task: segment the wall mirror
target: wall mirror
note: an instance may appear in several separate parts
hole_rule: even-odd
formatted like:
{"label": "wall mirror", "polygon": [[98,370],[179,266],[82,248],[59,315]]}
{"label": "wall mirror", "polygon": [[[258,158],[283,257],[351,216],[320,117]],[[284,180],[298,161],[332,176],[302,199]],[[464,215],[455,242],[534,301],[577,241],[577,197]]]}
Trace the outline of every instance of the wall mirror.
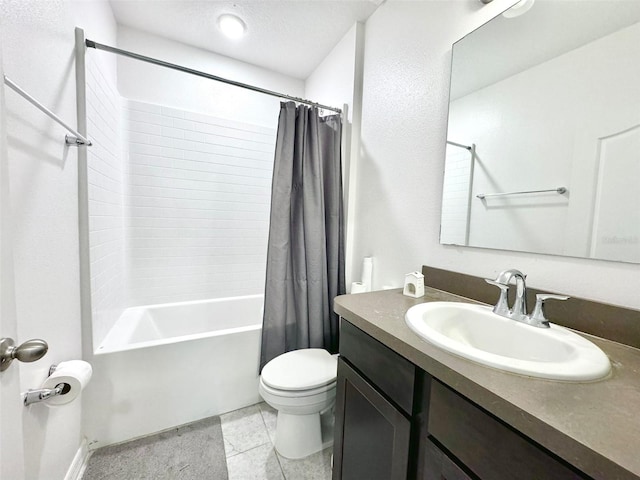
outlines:
{"label": "wall mirror", "polygon": [[440,241],[446,244],[640,263],[640,2],[626,0],[572,1],[537,0],[525,14],[513,17],[508,10],[453,45],[452,71]]}

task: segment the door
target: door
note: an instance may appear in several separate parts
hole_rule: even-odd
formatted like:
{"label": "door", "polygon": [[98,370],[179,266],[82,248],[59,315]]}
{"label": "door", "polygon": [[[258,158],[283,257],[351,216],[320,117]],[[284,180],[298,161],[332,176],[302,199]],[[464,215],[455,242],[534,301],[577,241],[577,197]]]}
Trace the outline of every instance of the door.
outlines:
{"label": "door", "polygon": [[[6,120],[4,94],[4,84],[0,90],[0,338],[7,337],[17,340],[17,331],[11,241],[8,228],[9,200],[7,166]],[[22,401],[20,396],[19,379],[19,367],[17,362],[13,362],[8,369],[0,373],[0,479],[24,479],[23,431],[22,426]],[[0,75],[3,79],[2,59],[1,45],[0,46]]]}
{"label": "door", "polygon": [[597,154],[598,167],[594,203],[590,256],[593,258],[640,263],[640,191],[637,185],[640,178],[640,123],[620,131],[614,132],[599,139]]}
{"label": "door", "polygon": [[574,256],[636,263],[640,262],[640,191],[637,186],[640,175],[640,114],[638,110],[638,101],[632,98],[625,104],[612,109],[616,115],[601,116],[586,119],[576,133],[574,140],[574,155],[569,193],[570,199],[567,221],[567,232],[564,254]]}

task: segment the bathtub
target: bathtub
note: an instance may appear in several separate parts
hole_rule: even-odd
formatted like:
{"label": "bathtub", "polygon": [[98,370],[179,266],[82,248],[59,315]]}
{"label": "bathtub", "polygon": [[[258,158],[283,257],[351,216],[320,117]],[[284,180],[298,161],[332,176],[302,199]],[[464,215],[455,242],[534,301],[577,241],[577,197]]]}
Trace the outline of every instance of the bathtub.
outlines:
{"label": "bathtub", "polygon": [[84,391],[84,418],[90,449],[132,439],[211,416],[221,414],[259,402],[258,377],[262,319],[263,295],[253,295],[210,300],[134,307],[125,310],[95,352],[92,362],[94,371],[93,378]]}

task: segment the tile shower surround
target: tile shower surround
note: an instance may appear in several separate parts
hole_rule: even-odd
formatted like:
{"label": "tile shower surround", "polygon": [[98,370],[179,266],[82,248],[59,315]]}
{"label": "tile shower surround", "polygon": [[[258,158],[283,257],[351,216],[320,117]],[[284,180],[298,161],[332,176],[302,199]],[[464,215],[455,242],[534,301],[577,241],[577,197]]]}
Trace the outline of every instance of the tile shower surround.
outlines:
{"label": "tile shower surround", "polygon": [[269,218],[270,192],[276,132],[268,128],[224,120],[204,115],[132,101],[125,103],[125,144],[127,159],[125,209],[127,302],[129,306],[263,293]]}
{"label": "tile shower surround", "polygon": [[107,79],[97,57],[93,55],[87,55],[86,69],[87,127],[93,146],[88,149],[88,174],[91,289],[93,337],[94,346],[99,344],[125,308],[124,301],[124,237],[123,224],[124,164],[121,153],[122,149],[122,140],[119,125],[122,117],[121,100],[115,87]]}
{"label": "tile shower surround", "polygon": [[212,116],[123,99],[107,79],[97,57],[87,55],[87,109],[88,131],[94,143],[88,158],[91,290],[94,346],[99,344],[125,308],[132,306],[263,293],[269,218],[271,179],[276,133],[273,128],[216,118]]}

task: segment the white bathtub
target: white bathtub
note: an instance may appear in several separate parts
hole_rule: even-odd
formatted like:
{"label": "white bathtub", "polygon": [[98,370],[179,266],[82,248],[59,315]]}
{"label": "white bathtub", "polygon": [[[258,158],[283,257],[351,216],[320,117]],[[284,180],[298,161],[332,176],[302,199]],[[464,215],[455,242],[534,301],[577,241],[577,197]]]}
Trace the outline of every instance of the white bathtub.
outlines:
{"label": "white bathtub", "polygon": [[90,448],[94,448],[131,439],[211,416],[217,415],[259,402],[258,377],[263,298],[262,294],[202,301],[165,304],[128,308],[121,316],[96,351],[92,361],[94,372],[92,380],[83,393],[85,421]]}

